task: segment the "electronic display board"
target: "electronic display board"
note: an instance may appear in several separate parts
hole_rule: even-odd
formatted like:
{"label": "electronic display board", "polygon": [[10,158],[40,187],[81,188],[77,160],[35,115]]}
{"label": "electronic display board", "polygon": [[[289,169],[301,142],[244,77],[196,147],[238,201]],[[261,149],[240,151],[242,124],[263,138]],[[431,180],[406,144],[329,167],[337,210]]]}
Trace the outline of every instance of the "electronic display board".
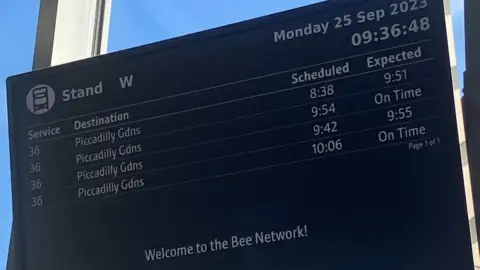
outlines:
{"label": "electronic display board", "polygon": [[443,1],[435,0],[366,0],[326,2],[107,55],[8,78],[8,97],[15,227],[18,262],[22,270],[189,269],[339,269],[410,269],[473,269],[463,183]]}

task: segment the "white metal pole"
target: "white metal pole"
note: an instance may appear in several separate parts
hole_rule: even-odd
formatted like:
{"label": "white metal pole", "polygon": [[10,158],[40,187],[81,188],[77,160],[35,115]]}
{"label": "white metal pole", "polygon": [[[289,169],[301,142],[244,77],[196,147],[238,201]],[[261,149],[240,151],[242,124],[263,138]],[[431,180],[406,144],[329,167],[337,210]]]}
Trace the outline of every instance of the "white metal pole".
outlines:
{"label": "white metal pole", "polygon": [[[465,116],[466,140],[466,147],[468,150],[468,155],[471,178],[471,190],[473,194],[473,203],[475,207],[475,213],[479,213],[480,207],[480,122],[478,116],[480,116],[480,1],[476,0],[464,0],[465,20],[465,34],[466,70],[464,74],[464,93],[463,100]],[[477,242],[475,264],[476,268],[480,268],[479,252]],[[478,224],[471,222],[471,228],[473,225],[476,229],[472,234],[472,241],[474,237],[478,239],[477,234],[479,229]]]}
{"label": "white metal pole", "polygon": [[475,214],[475,206],[471,178],[471,163],[470,163],[467,149],[466,134],[463,105],[462,104],[461,95],[458,78],[458,71],[453,28],[453,23],[450,5],[450,0],[444,0],[445,14],[445,19],[449,49],[449,53],[452,73],[452,83],[454,87],[454,99],[456,111],[459,140],[459,146],[461,150],[464,183],[466,202],[467,213],[469,221],[473,260],[475,265],[480,265],[480,257],[477,233],[477,230]]}
{"label": "white metal pole", "polygon": [[[95,56],[106,53],[107,49],[112,0],[41,0],[40,4],[38,24],[33,63],[33,69],[35,70],[79,60]],[[18,269],[14,257],[16,252],[22,252],[15,249],[14,245],[15,229],[15,223],[12,228],[9,251],[6,270],[13,270]]]}
{"label": "white metal pole", "polygon": [[111,0],[41,0],[39,19],[37,29],[37,38],[35,46],[34,61],[33,69],[43,68],[79,60],[106,53],[107,49],[111,7]]}

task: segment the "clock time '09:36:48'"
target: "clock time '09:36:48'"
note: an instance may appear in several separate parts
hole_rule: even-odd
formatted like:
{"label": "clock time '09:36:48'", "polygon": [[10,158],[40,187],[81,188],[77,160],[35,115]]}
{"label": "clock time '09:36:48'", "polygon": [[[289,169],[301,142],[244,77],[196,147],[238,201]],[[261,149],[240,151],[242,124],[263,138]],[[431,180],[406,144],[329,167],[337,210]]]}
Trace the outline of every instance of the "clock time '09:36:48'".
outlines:
{"label": "clock time '09:36:48'", "polygon": [[397,38],[408,35],[412,33],[415,33],[427,31],[431,29],[430,19],[428,17],[424,17],[420,19],[415,19],[411,21],[408,25],[399,24],[395,24],[389,27],[382,27],[377,31],[366,30],[362,33],[353,33],[351,40],[353,46],[357,47],[361,45],[369,44],[373,42],[377,42],[384,41],[390,39]]}

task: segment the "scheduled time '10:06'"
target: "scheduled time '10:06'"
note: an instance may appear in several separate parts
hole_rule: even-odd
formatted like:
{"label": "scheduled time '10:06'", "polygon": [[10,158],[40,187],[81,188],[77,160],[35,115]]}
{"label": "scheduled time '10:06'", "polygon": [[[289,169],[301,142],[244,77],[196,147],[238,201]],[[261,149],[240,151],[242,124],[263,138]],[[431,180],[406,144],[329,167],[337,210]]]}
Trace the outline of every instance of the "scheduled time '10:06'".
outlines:
{"label": "scheduled time '10:06'", "polygon": [[431,28],[430,20],[428,17],[424,17],[419,20],[417,19],[412,20],[409,24],[405,25],[401,24],[395,24],[389,27],[380,27],[379,31],[375,31],[367,30],[362,33],[356,33],[352,35],[352,45],[356,47],[362,45],[371,44],[369,43],[384,41],[390,39],[397,38],[408,35],[411,33],[415,33],[427,31]]}

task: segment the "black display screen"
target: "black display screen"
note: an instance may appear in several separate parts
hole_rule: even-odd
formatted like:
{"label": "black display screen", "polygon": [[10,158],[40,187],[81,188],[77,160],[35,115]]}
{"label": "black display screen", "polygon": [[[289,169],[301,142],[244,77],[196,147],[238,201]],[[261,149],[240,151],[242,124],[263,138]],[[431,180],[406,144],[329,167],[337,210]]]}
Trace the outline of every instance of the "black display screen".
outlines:
{"label": "black display screen", "polygon": [[18,262],[23,270],[229,269],[426,270],[469,270],[473,268],[443,2],[438,0],[368,0],[326,2],[124,51],[9,78],[8,93],[14,208]]}

